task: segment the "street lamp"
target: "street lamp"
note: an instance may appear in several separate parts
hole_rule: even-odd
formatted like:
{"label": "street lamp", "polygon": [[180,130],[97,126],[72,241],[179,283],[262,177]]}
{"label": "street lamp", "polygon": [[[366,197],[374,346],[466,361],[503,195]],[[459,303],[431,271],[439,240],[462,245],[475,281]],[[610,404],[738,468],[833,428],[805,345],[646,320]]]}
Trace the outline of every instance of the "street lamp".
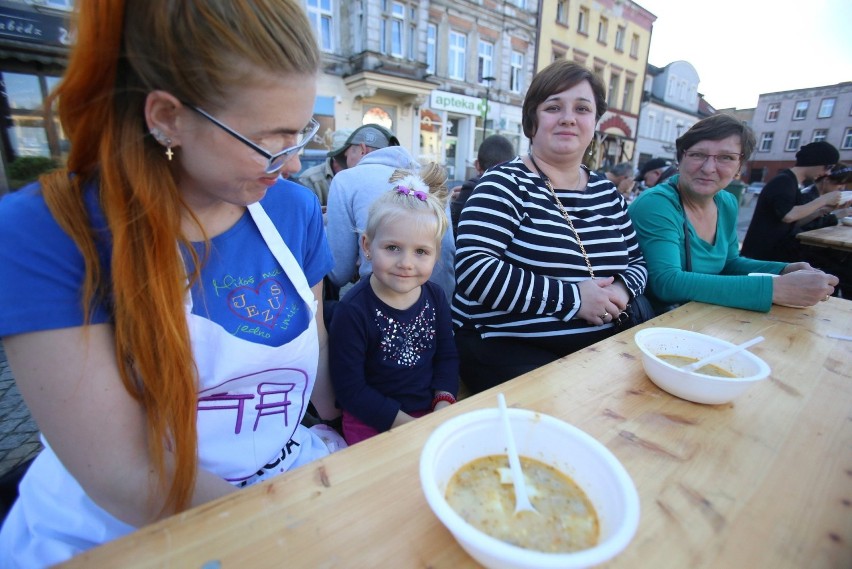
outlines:
{"label": "street lamp", "polygon": [[485,106],[483,118],[483,141],[487,135],[487,122],[489,103],[489,98],[490,92],[491,82],[497,78],[490,76],[484,77],[481,80],[487,82],[485,100]]}

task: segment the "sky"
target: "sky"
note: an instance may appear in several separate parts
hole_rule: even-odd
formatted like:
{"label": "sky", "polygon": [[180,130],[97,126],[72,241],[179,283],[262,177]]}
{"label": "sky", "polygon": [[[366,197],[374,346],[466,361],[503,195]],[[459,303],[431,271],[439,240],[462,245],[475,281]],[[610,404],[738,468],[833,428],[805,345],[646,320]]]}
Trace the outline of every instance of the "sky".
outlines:
{"label": "sky", "polygon": [[685,60],[694,66],[700,78],[698,90],[714,108],[755,108],[760,94],[835,84],[852,80],[852,0],[716,0],[706,1],[684,0],[634,0],[657,17],[653,27],[649,59],[650,64],[661,67],[678,60]]}

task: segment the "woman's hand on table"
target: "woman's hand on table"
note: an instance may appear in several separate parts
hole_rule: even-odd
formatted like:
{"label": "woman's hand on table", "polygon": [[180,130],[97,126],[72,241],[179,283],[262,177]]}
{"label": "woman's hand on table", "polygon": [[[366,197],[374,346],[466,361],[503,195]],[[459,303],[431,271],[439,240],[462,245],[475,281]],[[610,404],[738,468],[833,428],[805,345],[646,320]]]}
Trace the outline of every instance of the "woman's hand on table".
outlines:
{"label": "woman's hand on table", "polygon": [[794,306],[812,306],[823,300],[827,300],[834,291],[839,281],[837,277],[815,269],[797,270],[783,273],[773,280],[773,288],[772,303]]}
{"label": "woman's hand on table", "polygon": [[591,325],[597,326],[610,322],[625,309],[629,298],[626,288],[621,281],[615,281],[614,277],[588,279],[578,284],[581,298],[581,306],[576,315]]}
{"label": "woman's hand on table", "polygon": [[817,269],[813,268],[809,263],[805,262],[796,262],[788,264],[780,274],[788,274],[797,271],[816,271]]}

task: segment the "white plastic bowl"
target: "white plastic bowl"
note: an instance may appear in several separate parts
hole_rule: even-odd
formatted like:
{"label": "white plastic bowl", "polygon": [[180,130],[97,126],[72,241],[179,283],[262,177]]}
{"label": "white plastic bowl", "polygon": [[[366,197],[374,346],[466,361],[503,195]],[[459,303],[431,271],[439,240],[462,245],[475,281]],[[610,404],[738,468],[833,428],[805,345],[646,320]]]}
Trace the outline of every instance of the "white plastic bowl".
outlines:
{"label": "white plastic bowl", "polygon": [[544,462],[567,474],[583,489],[597,512],[600,524],[600,542],[590,549],[569,553],[544,553],[518,547],[491,537],[470,525],[450,507],[445,498],[446,488],[453,475],[463,466],[474,459],[495,454],[507,454],[501,430],[499,410],[494,408],[475,411],[458,416],[441,425],[430,436],[421,454],[420,477],[423,490],[431,509],[464,549],[477,561],[488,568],[529,569],[563,569],[588,567],[605,562],[623,550],[634,536],[639,520],[639,499],[631,478],[619,461],[606,447],[581,430],[555,418],[528,410],[512,409],[508,411],[519,454]]}
{"label": "white plastic bowl", "polygon": [[735,345],[724,340],[707,335],[685,330],[670,328],[652,327],[641,330],[635,334],[634,340],[642,352],[642,363],[648,377],[660,388],[676,396],[693,402],[707,404],[720,404],[730,402],[753,385],[769,376],[770,368],[764,361],[747,350],[744,350],[715,362],[713,364],[734,374],[737,378],[726,378],[714,377],[693,372],[686,372],[658,358],[659,354],[678,355],[700,359]]}

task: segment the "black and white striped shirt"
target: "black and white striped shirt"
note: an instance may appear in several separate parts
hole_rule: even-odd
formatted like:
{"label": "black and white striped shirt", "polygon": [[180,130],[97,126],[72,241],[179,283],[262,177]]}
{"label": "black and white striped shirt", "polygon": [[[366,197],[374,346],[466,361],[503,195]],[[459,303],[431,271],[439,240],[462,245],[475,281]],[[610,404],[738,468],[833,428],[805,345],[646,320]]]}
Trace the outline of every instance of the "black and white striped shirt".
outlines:
{"label": "black and white striped shirt", "polygon": [[[483,175],[464,208],[459,223],[455,263],[457,284],[452,306],[454,326],[474,325],[482,336],[544,337],[600,331],[614,325],[592,326],[575,316],[580,306],[579,282],[591,277],[574,235],[540,176],[531,172],[518,157]],[[555,189],[558,197],[569,214],[587,253],[596,277],[619,276],[634,297],[644,291],[648,274],[624,200],[610,181],[591,172],[585,191]]]}

